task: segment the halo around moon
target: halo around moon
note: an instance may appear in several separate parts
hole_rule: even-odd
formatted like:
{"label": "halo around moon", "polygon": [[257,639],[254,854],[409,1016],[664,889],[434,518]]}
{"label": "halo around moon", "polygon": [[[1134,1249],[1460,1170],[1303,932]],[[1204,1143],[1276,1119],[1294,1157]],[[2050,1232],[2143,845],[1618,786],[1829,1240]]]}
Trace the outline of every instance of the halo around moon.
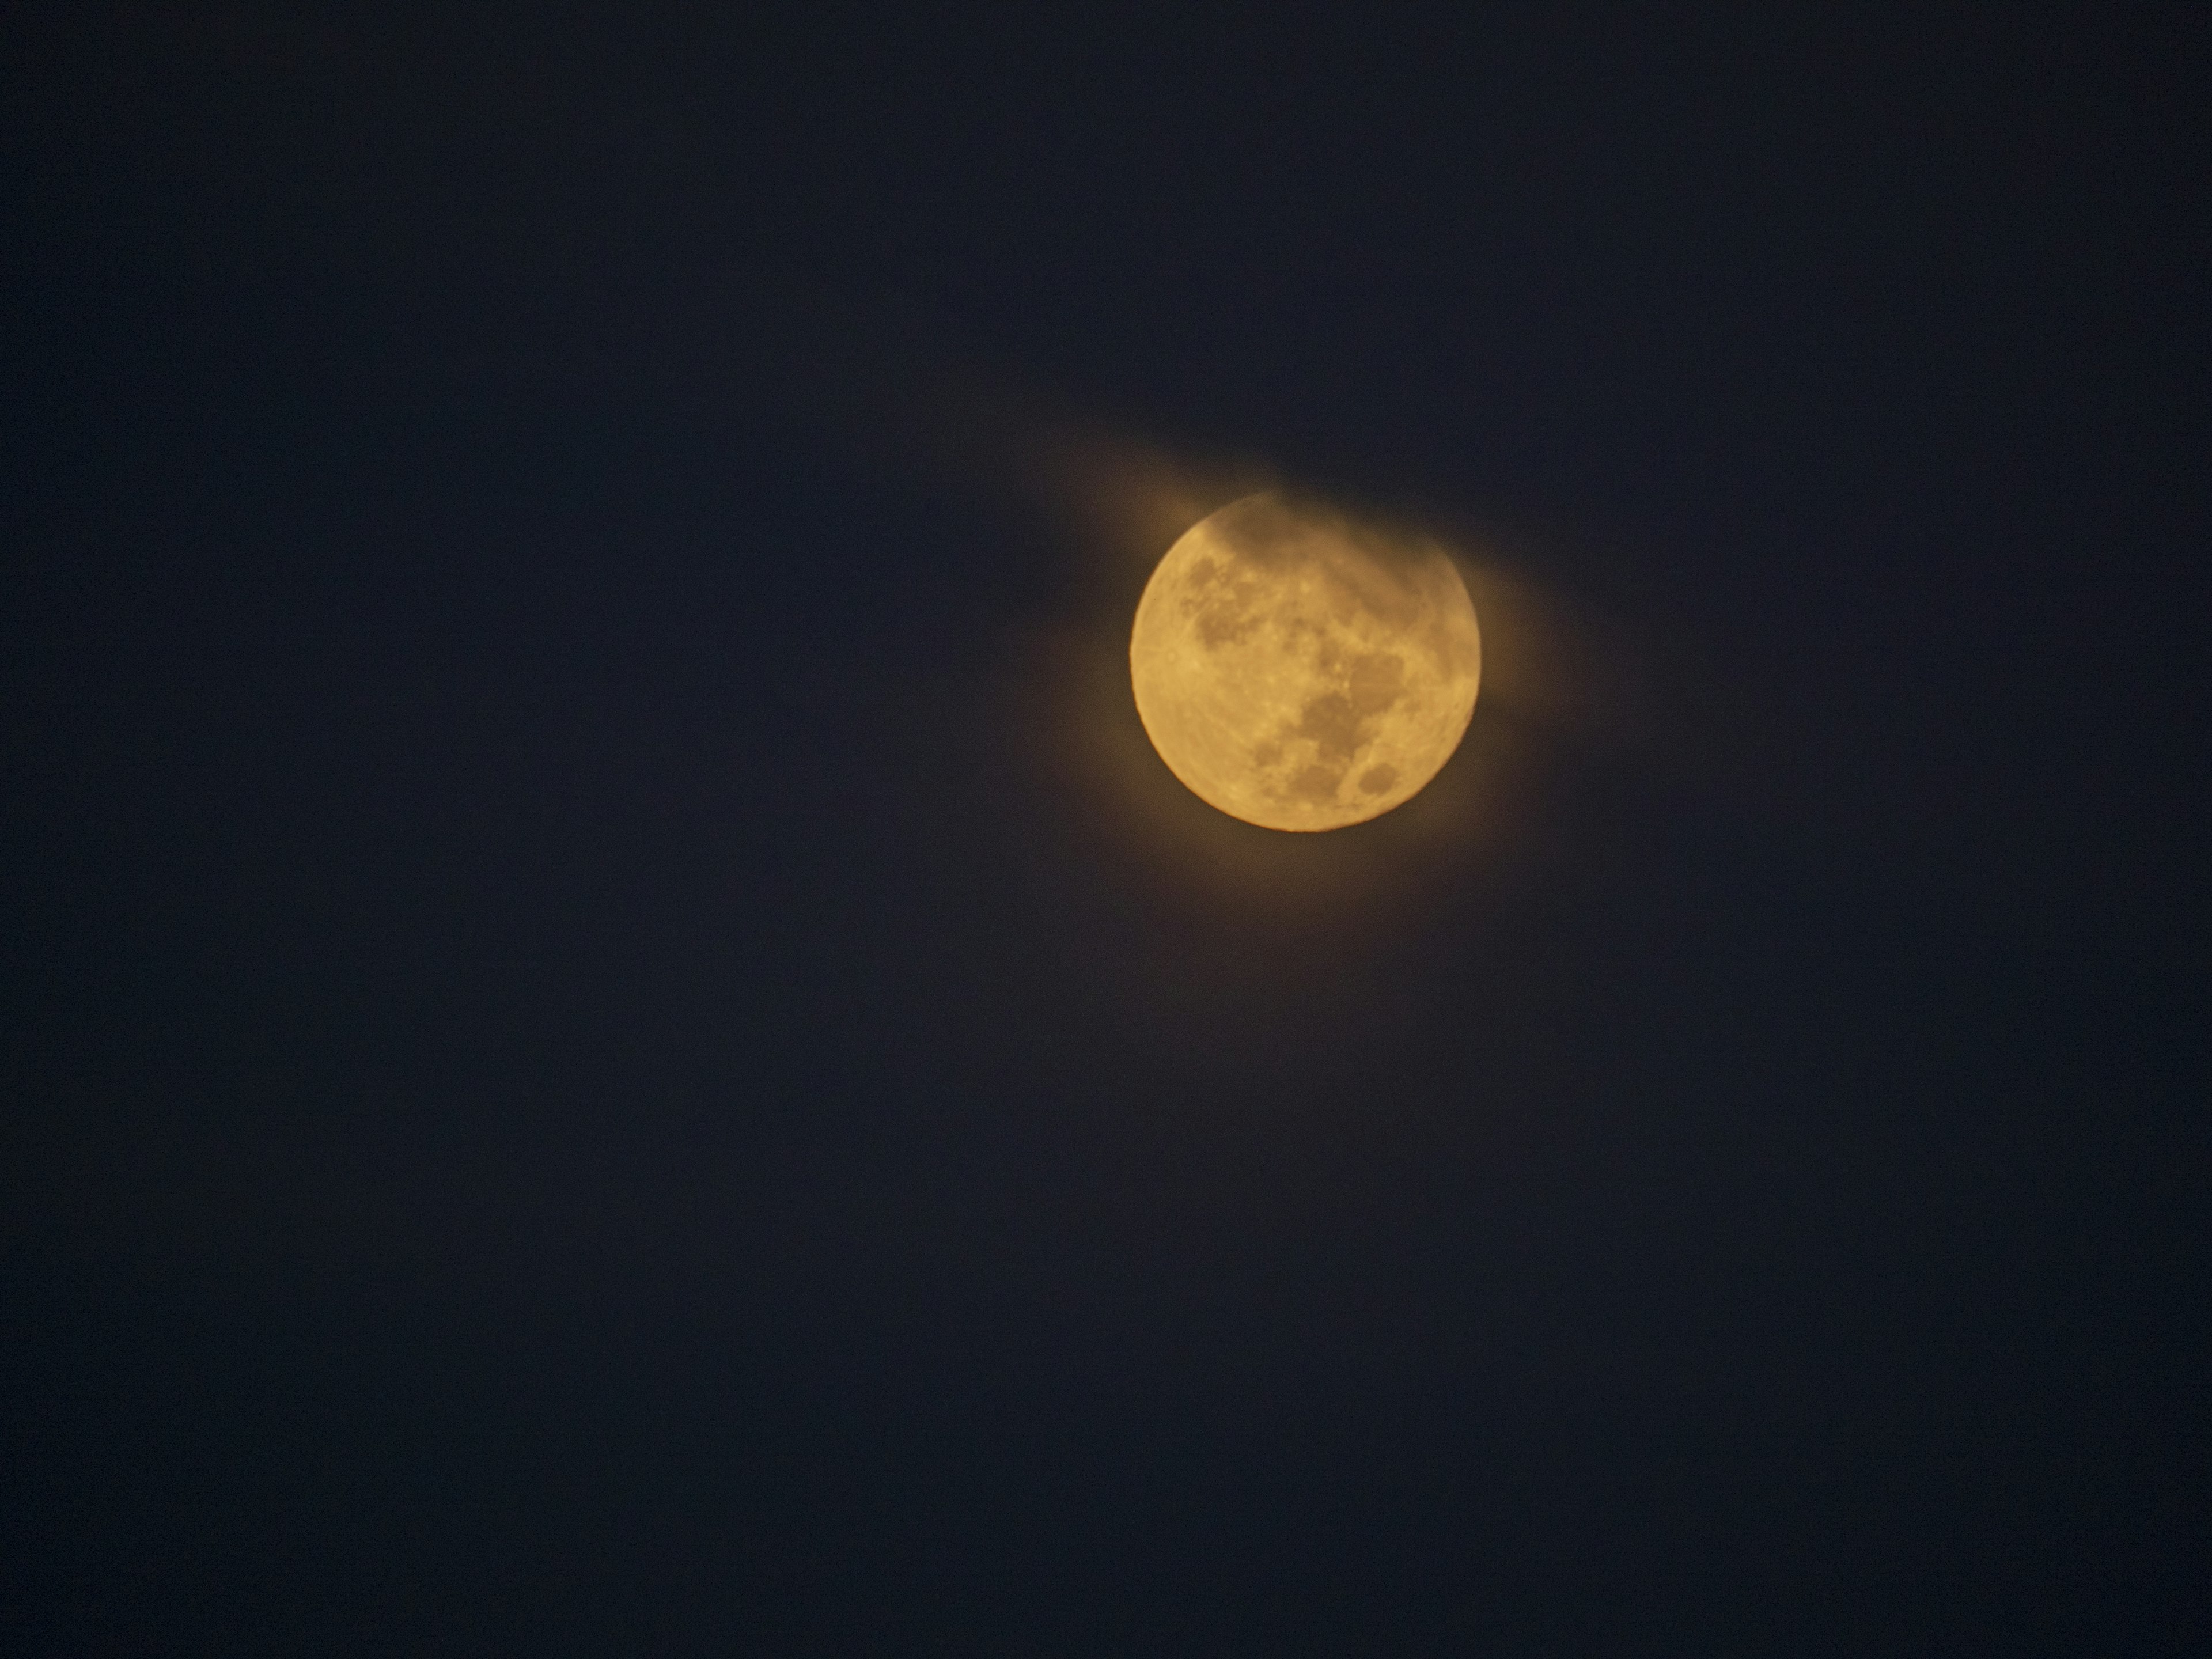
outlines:
{"label": "halo around moon", "polygon": [[1317,832],[1363,822],[1401,805],[1425,787],[1455,750],[1471,716],[1480,679],[1480,635],[1473,606],[1456,568],[1438,548],[1384,538],[1324,511],[1267,492],[1235,501],[1194,526],[1170,548],[1151,578],[1137,611],[1129,653],[1137,710],[1153,745],[1178,780],[1214,807],[1245,821],[1275,830]]}

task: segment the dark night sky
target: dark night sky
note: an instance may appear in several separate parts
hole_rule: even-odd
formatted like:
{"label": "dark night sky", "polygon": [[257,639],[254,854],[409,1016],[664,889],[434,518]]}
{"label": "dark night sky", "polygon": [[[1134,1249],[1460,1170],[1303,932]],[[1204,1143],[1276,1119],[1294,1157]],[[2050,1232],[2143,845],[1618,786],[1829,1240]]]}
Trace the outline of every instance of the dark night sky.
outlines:
{"label": "dark night sky", "polygon": [[[66,5],[18,11],[5,28],[0,971],[0,1642],[12,1653],[2198,1653],[2207,1650],[2207,1141],[2191,770],[2202,769],[2203,185],[2184,161],[2206,82],[2205,28],[2185,9],[1923,9],[1807,22],[1711,7],[1647,21],[1539,7],[1098,15],[624,9]],[[1212,814],[1143,748],[1119,653],[1172,493],[1215,505],[1262,473],[1440,527],[1486,605],[1486,685],[1465,747],[1428,794],[1357,830],[1285,838]]]}

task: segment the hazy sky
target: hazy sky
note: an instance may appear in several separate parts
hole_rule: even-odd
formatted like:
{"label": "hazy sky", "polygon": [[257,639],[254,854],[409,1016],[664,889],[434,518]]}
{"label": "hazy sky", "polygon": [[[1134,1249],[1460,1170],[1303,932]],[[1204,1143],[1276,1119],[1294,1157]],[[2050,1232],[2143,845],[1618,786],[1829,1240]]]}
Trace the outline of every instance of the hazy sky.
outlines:
{"label": "hazy sky", "polygon": [[[2206,43],[2193,17],[1962,9],[1799,23],[1727,8],[1638,25],[1553,8],[1037,17],[830,10],[349,8],[64,6],[8,24],[4,635],[6,1043],[0,1045],[0,1627],[10,1652],[2184,1653],[2202,1648],[2205,1139],[2184,770],[2205,709],[2190,587],[2205,531],[2193,145]],[[1484,690],[1462,750],[1428,793],[1369,826],[1297,838],[1232,823],[1182,790],[1145,745],[1127,686],[1127,627],[1152,562],[1200,513],[1270,482],[1421,525],[1456,549],[1484,621]]]}

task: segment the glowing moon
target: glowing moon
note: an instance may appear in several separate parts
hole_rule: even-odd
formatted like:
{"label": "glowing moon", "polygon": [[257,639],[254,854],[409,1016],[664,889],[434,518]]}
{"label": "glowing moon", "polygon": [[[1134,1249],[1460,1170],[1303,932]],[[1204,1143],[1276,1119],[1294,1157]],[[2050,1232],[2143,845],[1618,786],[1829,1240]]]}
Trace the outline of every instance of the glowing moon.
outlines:
{"label": "glowing moon", "polygon": [[1129,653],[1137,708],[1152,743],[1177,778],[1207,803],[1240,819],[1273,829],[1315,832],[1359,823],[1396,807],[1423,789],[1455,750],[1473,712],[1480,672],[1476,616],[1455,567],[1434,546],[1401,544],[1270,492],[1234,501],[1190,528],[1161,560],[1138,607]]}

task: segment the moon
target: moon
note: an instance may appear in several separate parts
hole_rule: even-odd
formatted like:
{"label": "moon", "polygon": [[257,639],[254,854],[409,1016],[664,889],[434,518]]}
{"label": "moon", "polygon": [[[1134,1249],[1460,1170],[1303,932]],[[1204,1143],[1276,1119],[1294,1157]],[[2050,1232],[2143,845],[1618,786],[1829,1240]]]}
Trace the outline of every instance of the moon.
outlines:
{"label": "moon", "polygon": [[1152,744],[1176,777],[1209,805],[1246,822],[1278,830],[1320,832],[1364,822],[1401,805],[1425,787],[1457,749],[1476,702],[1481,655],[1476,616],[1456,567],[1437,547],[1387,538],[1326,509],[1270,491],[1242,498],[1195,524],[1167,551],[1138,605],[1129,651],[1137,712]]}

